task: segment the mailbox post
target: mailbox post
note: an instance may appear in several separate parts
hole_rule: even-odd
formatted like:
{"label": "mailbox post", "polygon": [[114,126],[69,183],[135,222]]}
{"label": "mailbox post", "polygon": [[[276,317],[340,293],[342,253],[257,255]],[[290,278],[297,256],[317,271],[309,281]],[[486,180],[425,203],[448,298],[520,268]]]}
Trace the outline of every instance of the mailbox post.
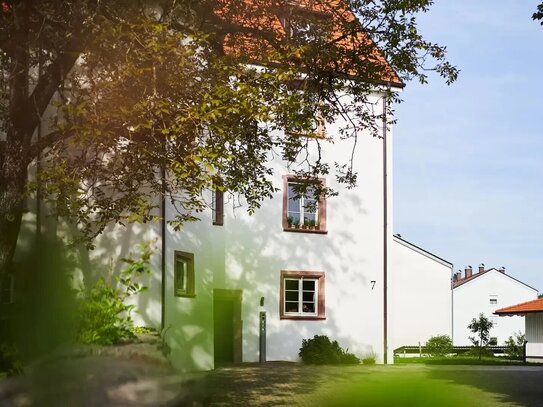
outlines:
{"label": "mailbox post", "polygon": [[265,310],[260,312],[259,325],[259,362],[261,363],[265,363],[266,361],[266,314]]}

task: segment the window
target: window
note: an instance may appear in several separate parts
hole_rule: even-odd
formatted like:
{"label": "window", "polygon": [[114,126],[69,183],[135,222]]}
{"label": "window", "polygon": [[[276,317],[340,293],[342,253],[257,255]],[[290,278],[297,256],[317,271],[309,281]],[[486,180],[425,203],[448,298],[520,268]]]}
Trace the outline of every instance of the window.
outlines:
{"label": "window", "polygon": [[332,19],[330,15],[312,10],[296,7],[289,9],[279,15],[280,22],[283,27],[288,38],[299,44],[307,44],[322,43],[328,38],[331,28]]}
{"label": "window", "polygon": [[0,280],[0,304],[12,304],[14,301],[14,280],[13,275],[9,274],[5,276]]}
{"label": "window", "polygon": [[280,313],[281,319],[325,319],[324,282],[324,272],[292,271],[281,271],[280,308]]}
{"label": "window", "polygon": [[[296,197],[296,189],[297,179],[294,177],[284,176],[283,206],[283,229],[287,231],[318,233],[326,233],[326,202],[324,198],[317,199],[312,188],[309,188],[304,195]],[[324,187],[324,181],[322,178],[321,182]]]}
{"label": "window", "polygon": [[174,256],[174,295],[182,297],[191,297],[195,296],[194,271],[194,254],[179,251],[175,251]]}
{"label": "window", "polygon": [[224,191],[221,189],[219,181],[214,184],[212,195],[212,217],[213,217],[212,221],[213,225],[223,226],[224,222]]}

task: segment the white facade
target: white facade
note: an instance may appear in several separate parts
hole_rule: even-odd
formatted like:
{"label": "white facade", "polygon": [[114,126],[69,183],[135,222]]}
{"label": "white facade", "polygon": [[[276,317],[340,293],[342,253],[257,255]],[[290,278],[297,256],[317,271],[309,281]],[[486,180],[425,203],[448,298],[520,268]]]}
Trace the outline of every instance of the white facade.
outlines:
{"label": "white facade", "polygon": [[[325,184],[339,191],[339,196],[326,199],[326,233],[302,233],[283,230],[283,212],[284,176],[292,174],[281,161],[271,161],[274,169],[273,184],[280,190],[250,217],[243,207],[233,208],[232,202],[225,202],[224,226],[212,225],[212,210],[203,213],[201,222],[185,225],[182,232],[168,231],[166,237],[166,340],[171,348],[173,365],[182,370],[213,368],[215,360],[214,337],[234,348],[231,356],[235,361],[254,362],[259,360],[259,312],[266,312],[267,360],[297,360],[302,340],[317,335],[327,335],[361,358],[374,353],[379,364],[383,362],[384,348],[384,296],[383,277],[385,232],[388,247],[392,246],[391,229],[385,231],[383,189],[383,139],[364,135],[359,138],[354,160],[355,170],[359,175],[359,186],[349,190],[337,184],[331,176]],[[284,319],[280,313],[281,271],[324,273],[324,318]],[[179,297],[174,295],[174,250],[194,254],[195,297]],[[350,155],[352,142],[338,140],[337,129],[343,124],[339,120],[326,128],[327,135],[335,138],[334,143],[321,140],[323,156],[329,161],[337,161]],[[387,136],[388,178],[388,203],[392,202],[391,178],[392,134],[389,128]],[[376,94],[373,98],[377,112],[382,106],[382,97]],[[388,225],[392,224],[392,208],[388,207]],[[387,362],[392,363],[392,353],[389,349]],[[167,215],[175,210],[168,206]]]}
{"label": "white facade", "polygon": [[398,236],[394,236],[390,259],[390,276],[389,293],[391,336],[393,349],[403,346],[423,346],[430,337],[438,335],[447,335],[452,338],[452,298],[450,281],[452,269],[452,264],[410,243]]}
{"label": "white facade", "polygon": [[516,316],[501,318],[493,314],[496,310],[502,308],[506,305],[520,303],[532,300],[537,297],[537,290],[496,269],[492,268],[473,275],[464,282],[460,279],[453,290],[453,341],[455,346],[465,346],[472,345],[469,337],[473,335],[467,327],[475,317],[482,313],[494,322],[494,326],[490,331],[490,338],[496,338],[498,345],[502,345],[515,332],[524,332],[524,322],[522,317]]}
{"label": "white facade", "polygon": [[527,362],[538,363],[543,363],[543,312],[535,312],[525,314],[526,336],[525,340],[527,341],[526,350]]}

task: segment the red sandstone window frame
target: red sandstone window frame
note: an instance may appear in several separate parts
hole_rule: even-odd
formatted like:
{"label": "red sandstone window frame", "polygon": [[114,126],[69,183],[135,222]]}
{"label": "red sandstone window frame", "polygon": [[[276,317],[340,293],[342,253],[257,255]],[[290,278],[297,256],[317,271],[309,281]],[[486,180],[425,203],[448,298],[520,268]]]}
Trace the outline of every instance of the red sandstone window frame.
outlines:
{"label": "red sandstone window frame", "polygon": [[214,181],[212,192],[212,224],[218,226],[224,226],[224,192],[221,185],[220,181]]}
{"label": "red sandstone window frame", "polygon": [[[316,271],[302,271],[282,270],[280,276],[280,319],[285,320],[325,320],[325,273]],[[285,280],[294,280],[297,279],[303,282],[304,279],[315,281],[316,293],[316,309],[314,313],[301,311],[296,313],[292,312],[285,312]]]}
{"label": "red sandstone window frame", "polygon": [[[320,197],[317,204],[317,211],[318,229],[305,229],[301,227],[297,228],[289,225],[287,220],[288,216],[288,189],[289,183],[296,183],[299,179],[298,177],[290,175],[283,175],[283,199],[282,222],[283,230],[289,232],[323,234],[327,234],[327,217],[326,200],[324,197]],[[318,178],[324,188],[326,185],[324,178]]]}

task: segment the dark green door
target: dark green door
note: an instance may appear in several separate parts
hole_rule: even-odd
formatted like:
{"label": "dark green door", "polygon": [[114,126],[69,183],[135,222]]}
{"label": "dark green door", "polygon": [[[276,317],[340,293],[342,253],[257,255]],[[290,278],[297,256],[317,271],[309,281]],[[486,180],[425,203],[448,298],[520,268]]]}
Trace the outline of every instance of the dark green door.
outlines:
{"label": "dark green door", "polygon": [[234,363],[241,362],[241,290],[224,290],[214,289],[214,304],[213,308],[214,314],[214,360],[216,364]]}

